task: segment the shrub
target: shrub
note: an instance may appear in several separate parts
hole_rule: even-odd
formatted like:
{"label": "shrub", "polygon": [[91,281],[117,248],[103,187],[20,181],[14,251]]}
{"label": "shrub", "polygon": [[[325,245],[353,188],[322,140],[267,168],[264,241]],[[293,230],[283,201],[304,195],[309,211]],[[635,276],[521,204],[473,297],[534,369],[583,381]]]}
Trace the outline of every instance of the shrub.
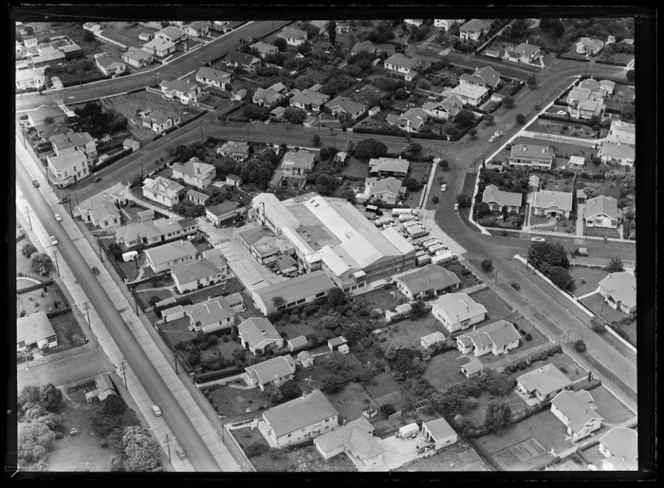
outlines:
{"label": "shrub", "polygon": [[395,413],[396,412],[396,408],[391,404],[387,403],[388,404],[383,404],[380,408],[380,413],[387,417]]}
{"label": "shrub", "polygon": [[491,270],[493,266],[492,261],[491,259],[484,259],[480,264],[483,271],[487,272]]}
{"label": "shrub", "polygon": [[583,340],[579,340],[575,342],[574,346],[576,351],[579,352],[585,352],[587,349],[585,342]]}
{"label": "shrub", "polygon": [[525,336],[525,340],[527,341],[531,341],[532,339],[532,335],[529,333],[528,332]]}
{"label": "shrub", "polygon": [[526,368],[526,364],[524,360],[519,360],[517,364],[518,369],[520,370],[524,370]]}

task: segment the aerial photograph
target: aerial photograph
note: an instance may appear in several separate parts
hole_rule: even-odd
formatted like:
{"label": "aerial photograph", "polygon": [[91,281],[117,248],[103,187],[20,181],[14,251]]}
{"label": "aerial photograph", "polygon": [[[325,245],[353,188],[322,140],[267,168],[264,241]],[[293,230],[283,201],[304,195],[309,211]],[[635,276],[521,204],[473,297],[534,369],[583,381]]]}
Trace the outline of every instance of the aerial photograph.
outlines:
{"label": "aerial photograph", "polygon": [[[334,472],[343,476],[509,476],[522,471],[533,477],[626,478],[654,471],[639,435],[654,437],[654,426],[636,418],[650,397],[642,387],[640,354],[655,343],[653,306],[641,292],[638,319],[636,280],[636,154],[637,126],[635,61],[642,15],[622,14],[475,9],[472,13],[450,9],[338,11],[292,10],[267,17],[214,8],[148,11],[117,6],[88,10],[51,6],[9,10],[15,45],[15,85],[10,177],[9,233],[15,221],[16,248],[9,250],[7,279],[16,292],[16,310],[8,309],[8,323],[16,319],[16,361],[9,350],[5,479],[37,478],[67,474],[157,477],[198,473],[260,476]],[[652,206],[639,211],[645,233],[655,222]],[[655,72],[646,54],[642,73]]]}

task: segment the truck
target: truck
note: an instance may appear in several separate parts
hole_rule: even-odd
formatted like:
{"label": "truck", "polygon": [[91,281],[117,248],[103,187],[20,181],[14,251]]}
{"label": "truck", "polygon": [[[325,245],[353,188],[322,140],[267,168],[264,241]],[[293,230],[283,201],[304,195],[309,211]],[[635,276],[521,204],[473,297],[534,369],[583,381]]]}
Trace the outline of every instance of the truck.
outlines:
{"label": "truck", "polygon": [[437,244],[439,245],[432,246],[428,249],[428,253],[432,255],[434,255],[439,251],[443,251],[447,250],[447,247],[442,244]]}
{"label": "truck", "polygon": [[377,227],[380,227],[386,224],[388,224],[392,222],[393,220],[389,217],[383,217],[379,218],[374,222]]}
{"label": "truck", "polygon": [[419,266],[424,266],[427,264],[431,263],[432,258],[426,254],[415,258],[417,259],[416,260],[416,265]]}
{"label": "truck", "polygon": [[128,251],[130,252],[123,253],[122,256],[124,262],[127,262],[135,260],[138,258],[138,252],[136,251]]}
{"label": "truck", "polygon": [[422,227],[418,228],[420,229],[415,229],[411,232],[410,230],[409,233],[412,237],[419,237],[427,235],[429,232],[428,230]]}
{"label": "truck", "polygon": [[413,221],[410,221],[403,223],[403,229],[407,230],[413,228],[421,227],[421,225],[419,222]]}
{"label": "truck", "polygon": [[437,246],[443,244],[437,239],[432,239],[428,241],[423,245],[424,249],[428,251],[431,247]]}
{"label": "truck", "polygon": [[398,218],[399,222],[405,222],[413,220],[413,215],[411,214],[400,214]]}
{"label": "truck", "polygon": [[408,208],[394,208],[392,211],[392,215],[393,217],[397,217],[404,214],[411,214],[412,216],[412,209]]}
{"label": "truck", "polygon": [[432,257],[431,262],[433,264],[445,264],[456,260],[459,258],[453,252],[449,251],[443,251],[439,253],[441,254],[437,254]]}
{"label": "truck", "polygon": [[422,250],[417,250],[416,253],[416,258],[418,257],[425,256],[427,255],[426,251]]}
{"label": "truck", "polygon": [[440,242],[437,238],[433,237],[427,237],[422,240],[422,246],[425,248],[435,243]]}

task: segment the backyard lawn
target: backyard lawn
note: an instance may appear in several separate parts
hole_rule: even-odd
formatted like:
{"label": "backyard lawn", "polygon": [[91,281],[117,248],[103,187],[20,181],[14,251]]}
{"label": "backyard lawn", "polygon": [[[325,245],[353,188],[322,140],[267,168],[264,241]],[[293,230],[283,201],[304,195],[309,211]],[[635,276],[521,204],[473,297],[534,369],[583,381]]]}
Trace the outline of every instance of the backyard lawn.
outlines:
{"label": "backyard lawn", "polygon": [[365,178],[369,176],[368,163],[365,163],[354,157],[349,157],[347,161],[347,166],[343,172],[343,176],[358,178]]}
{"label": "backyard lawn", "polygon": [[365,293],[361,295],[361,299],[367,302],[373,308],[377,308],[383,310],[391,309],[400,303],[406,303],[408,300],[396,287],[391,289],[382,288]]}
{"label": "backyard lawn", "polygon": [[470,295],[471,298],[485,307],[487,311],[486,323],[493,322],[503,318],[512,311],[511,307],[496,295],[497,294],[490,289],[486,288]]}
{"label": "backyard lawn", "polygon": [[421,347],[420,342],[421,337],[435,332],[444,330],[441,324],[435,319],[431,313],[428,313],[416,320],[407,319],[391,325],[389,324],[381,328],[386,339],[385,345],[391,345],[397,348],[409,347],[412,348],[417,348]]}
{"label": "backyard lawn", "polygon": [[348,422],[356,419],[362,416],[362,411],[370,405],[372,405],[374,409],[378,410],[378,405],[374,402],[365,389],[360,383],[352,382],[346,385],[342,390],[336,393],[325,395],[339,412],[339,416]]}
{"label": "backyard lawn", "polygon": [[439,392],[443,392],[453,385],[466,379],[460,370],[462,363],[460,360],[463,356],[456,348],[437,355],[433,357],[428,363],[425,371],[422,377],[431,383],[434,388]]}

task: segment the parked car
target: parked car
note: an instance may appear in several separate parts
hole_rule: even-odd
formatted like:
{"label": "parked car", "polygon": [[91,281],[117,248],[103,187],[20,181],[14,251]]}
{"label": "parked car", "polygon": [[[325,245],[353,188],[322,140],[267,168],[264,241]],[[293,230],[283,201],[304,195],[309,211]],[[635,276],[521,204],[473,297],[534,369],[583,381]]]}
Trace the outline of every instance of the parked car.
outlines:
{"label": "parked car", "polygon": [[100,273],[97,267],[93,267],[91,268],[94,275],[99,276]]}
{"label": "parked car", "polygon": [[459,210],[459,205],[460,204],[456,203],[454,205],[454,211],[458,212]]}
{"label": "parked car", "polygon": [[501,137],[503,136],[503,132],[499,130],[498,130],[494,132],[493,136],[496,138]]}
{"label": "parked car", "polygon": [[184,451],[183,451],[181,447],[177,446],[175,449],[175,451],[179,458],[183,460],[186,459],[186,455]]}
{"label": "parked car", "polygon": [[578,248],[577,250],[577,254],[580,256],[588,256],[589,254],[588,249],[586,248]]}
{"label": "parked car", "polygon": [[536,237],[532,237],[531,240],[533,242],[545,242],[546,240],[545,238],[534,236]]}
{"label": "parked car", "polygon": [[56,236],[49,236],[50,241],[53,246],[57,246],[59,242],[58,241],[55,237]]}
{"label": "parked car", "polygon": [[158,417],[162,415],[162,412],[158,405],[153,405],[152,408],[153,411],[156,417],[157,415]]}
{"label": "parked car", "polygon": [[37,180],[33,180],[32,183],[35,188],[39,188],[40,186],[39,182]]}
{"label": "parked car", "polygon": [[447,184],[443,184],[441,187],[441,192],[446,192],[447,188]]}
{"label": "parked car", "polygon": [[96,177],[94,180],[95,183],[102,181],[102,178],[100,177]]}
{"label": "parked car", "polygon": [[511,282],[512,289],[513,287],[516,291],[520,291],[520,285],[518,283],[514,282],[512,284]]}
{"label": "parked car", "polygon": [[65,196],[61,198],[58,202],[59,204],[63,204],[69,202],[69,195],[65,195]]}
{"label": "parked car", "polygon": [[55,213],[57,214],[54,214],[56,221],[60,222],[62,221],[62,217],[59,213]]}
{"label": "parked car", "polygon": [[496,137],[493,135],[489,138],[489,142],[491,142],[491,143],[495,141]]}

